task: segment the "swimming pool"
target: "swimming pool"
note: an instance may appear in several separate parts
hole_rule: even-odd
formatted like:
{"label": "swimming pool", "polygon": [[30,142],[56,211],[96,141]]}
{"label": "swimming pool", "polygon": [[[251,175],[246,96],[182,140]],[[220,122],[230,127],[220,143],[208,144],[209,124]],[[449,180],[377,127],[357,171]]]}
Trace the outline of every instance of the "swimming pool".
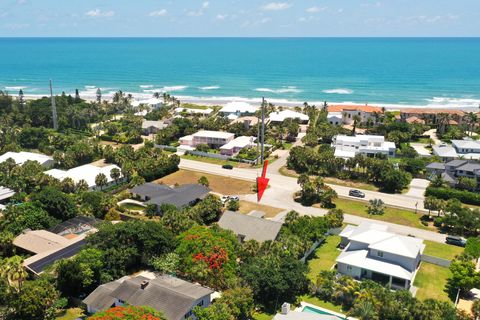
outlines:
{"label": "swimming pool", "polygon": [[318,314],[328,315],[337,317],[339,320],[344,320],[347,318],[343,317],[340,317],[339,315],[332,312],[329,312],[323,309],[317,308],[318,307],[305,306],[302,310],[302,312]]}

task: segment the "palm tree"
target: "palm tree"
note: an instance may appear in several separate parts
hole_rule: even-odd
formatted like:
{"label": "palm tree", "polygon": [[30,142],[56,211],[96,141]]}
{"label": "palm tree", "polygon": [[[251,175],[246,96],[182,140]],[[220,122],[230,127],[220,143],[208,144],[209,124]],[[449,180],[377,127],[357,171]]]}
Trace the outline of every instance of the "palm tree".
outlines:
{"label": "palm tree", "polygon": [[101,191],[103,189],[103,185],[104,187],[108,182],[107,178],[104,173],[99,173],[95,178],[95,184],[100,187]]}
{"label": "palm tree", "polygon": [[116,183],[119,178],[120,178],[121,174],[120,169],[116,168],[112,168],[110,172],[110,176]]}
{"label": "palm tree", "polygon": [[438,133],[441,135],[443,135],[446,131],[446,129],[449,123],[450,117],[451,116],[447,113],[439,113],[437,116]]}
{"label": "palm tree", "polygon": [[6,280],[10,288],[12,288],[16,291],[19,292],[21,288],[23,282],[27,277],[28,275],[23,265],[23,258],[19,256],[15,256],[2,260],[0,264],[0,277]]}
{"label": "palm tree", "polygon": [[160,97],[160,93],[159,92],[155,92],[153,95],[153,97],[158,99]]}
{"label": "palm tree", "polygon": [[355,135],[356,131],[357,124],[360,123],[361,119],[359,115],[354,115],[352,119],[353,119],[353,122],[352,135]]}

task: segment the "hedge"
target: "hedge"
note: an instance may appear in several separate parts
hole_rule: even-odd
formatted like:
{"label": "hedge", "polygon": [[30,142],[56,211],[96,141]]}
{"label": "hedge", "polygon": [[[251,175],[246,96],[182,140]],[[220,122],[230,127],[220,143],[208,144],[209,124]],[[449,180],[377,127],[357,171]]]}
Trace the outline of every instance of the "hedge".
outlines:
{"label": "hedge", "polygon": [[467,204],[476,205],[480,205],[480,193],[477,193],[461,190],[450,188],[443,188],[427,187],[425,195],[427,196],[431,196],[442,199],[446,200],[453,199],[457,199],[463,203]]}

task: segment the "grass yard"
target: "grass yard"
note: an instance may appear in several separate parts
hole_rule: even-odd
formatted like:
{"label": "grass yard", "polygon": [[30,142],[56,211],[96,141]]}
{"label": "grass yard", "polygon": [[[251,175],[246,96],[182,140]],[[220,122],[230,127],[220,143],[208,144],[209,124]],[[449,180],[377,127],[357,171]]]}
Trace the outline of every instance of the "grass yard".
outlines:
{"label": "grass yard", "polygon": [[200,176],[205,176],[208,180],[210,189],[215,192],[227,195],[232,195],[249,194],[254,193],[252,189],[254,185],[253,181],[249,181],[238,179],[215,175],[187,170],[183,170],[183,169],[155,181],[157,183],[162,183],[169,185],[179,184],[180,185],[197,183]]}
{"label": "grass yard", "polygon": [[431,241],[425,240],[424,241],[426,247],[424,251],[424,254],[434,256],[436,257],[445,259],[450,260],[454,259],[457,255],[461,254],[464,250],[464,248],[447,244],[439,243]]}
{"label": "grass yard", "polygon": [[131,203],[122,203],[120,206],[125,209],[133,211],[144,211],[146,208],[143,206],[137,204]]}
{"label": "grass yard", "polygon": [[339,313],[345,313],[344,309],[343,311],[341,305],[336,305],[330,302],[321,300],[314,296],[304,295],[299,298],[299,299],[306,302],[316,306],[320,307]]}
{"label": "grass yard", "polygon": [[344,180],[332,177],[325,177],[324,180],[325,183],[337,185],[354,188],[356,189],[360,189],[372,191],[379,191],[379,188],[372,184],[362,182],[358,182],[350,180]]}
{"label": "grass yard", "polygon": [[318,274],[322,271],[331,269],[335,263],[336,259],[341,252],[337,248],[341,240],[340,236],[333,235],[327,237],[325,242],[321,246],[317,248],[312,257],[308,260],[309,272],[308,276],[311,281],[315,282]]}
{"label": "grass yard", "polygon": [[408,226],[428,230],[435,231],[434,227],[429,227],[422,225],[420,221],[421,215],[419,214],[415,214],[414,211],[389,207],[386,207],[384,215],[369,215],[367,212],[367,207],[368,203],[361,201],[350,200],[350,199],[339,198],[334,201],[337,209],[342,209],[345,213],[355,215],[372,219],[394,223]]}
{"label": "grass yard", "polygon": [[223,165],[228,164],[233,166],[234,167],[238,167],[240,163],[231,161],[213,158],[198,156],[189,154],[185,154],[181,156],[181,158],[189,160],[198,161],[213,164]]}
{"label": "grass yard", "polygon": [[270,218],[274,217],[284,210],[284,209],[277,208],[265,205],[255,203],[247,201],[241,200],[240,203],[239,212],[243,214],[247,214],[253,210],[257,210],[262,211],[265,213],[265,217]]}
{"label": "grass yard", "polygon": [[416,297],[421,300],[430,299],[437,299],[443,301],[452,302],[445,291],[444,291],[447,280],[451,274],[449,269],[432,264],[424,262],[422,262],[418,271],[413,285],[419,288],[418,289]]}
{"label": "grass yard", "polygon": [[55,318],[58,320],[74,320],[83,316],[84,316],[84,313],[82,309],[78,308],[70,308],[66,310],[62,314]]}
{"label": "grass yard", "polygon": [[256,320],[269,320],[273,319],[273,315],[272,315],[265,313],[254,313],[253,315],[253,319]]}

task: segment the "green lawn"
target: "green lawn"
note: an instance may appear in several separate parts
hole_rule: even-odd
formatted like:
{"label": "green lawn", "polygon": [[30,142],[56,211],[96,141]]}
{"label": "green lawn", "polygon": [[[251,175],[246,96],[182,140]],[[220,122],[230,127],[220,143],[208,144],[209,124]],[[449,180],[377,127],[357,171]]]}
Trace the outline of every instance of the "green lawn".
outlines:
{"label": "green lawn", "polygon": [[334,201],[336,208],[341,209],[346,213],[372,219],[394,223],[408,226],[422,229],[434,231],[433,228],[422,225],[420,222],[421,214],[415,214],[414,211],[389,207],[386,207],[384,215],[369,215],[367,212],[367,202],[353,200],[349,199],[339,198]]}
{"label": "green lawn", "polygon": [[422,262],[418,271],[413,285],[419,288],[418,289],[416,297],[421,300],[430,299],[437,299],[443,301],[452,302],[445,291],[444,291],[447,280],[451,274],[449,269],[432,264],[424,262]]}
{"label": "green lawn", "polygon": [[372,191],[379,191],[378,187],[372,184],[363,182],[349,180],[345,180],[332,177],[324,177],[324,182],[330,184],[339,185],[347,187]]}
{"label": "green lawn", "polygon": [[269,320],[273,319],[273,315],[268,314],[264,313],[254,313],[253,315],[253,319],[256,320]]}
{"label": "green lawn", "polygon": [[133,203],[124,203],[120,205],[120,206],[125,209],[135,211],[144,211],[146,208],[143,206]]}
{"label": "green lawn", "polygon": [[207,163],[216,164],[220,165],[229,164],[233,166],[234,167],[238,167],[239,165],[239,163],[226,160],[219,159],[206,157],[198,156],[187,154],[183,155],[180,157],[189,160],[199,161]]}
{"label": "green lawn", "polygon": [[312,257],[308,260],[309,272],[308,276],[311,281],[315,283],[317,275],[322,271],[325,270],[330,270],[333,266],[340,252],[337,248],[341,240],[340,236],[333,235],[327,237],[326,241],[318,248],[317,248]]}
{"label": "green lawn", "polygon": [[60,320],[74,320],[80,317],[84,316],[83,310],[79,308],[69,308],[62,314],[55,319]]}
{"label": "green lawn", "polygon": [[454,259],[457,255],[461,254],[464,250],[464,248],[447,244],[439,243],[431,241],[425,240],[424,241],[426,247],[424,251],[424,254],[434,256],[436,257],[445,259],[450,260]]}
{"label": "green lawn", "polygon": [[300,296],[300,300],[329,310],[340,313],[345,313],[344,309],[343,311],[341,305],[334,305],[333,303],[321,300],[319,298],[312,296],[306,295]]}

